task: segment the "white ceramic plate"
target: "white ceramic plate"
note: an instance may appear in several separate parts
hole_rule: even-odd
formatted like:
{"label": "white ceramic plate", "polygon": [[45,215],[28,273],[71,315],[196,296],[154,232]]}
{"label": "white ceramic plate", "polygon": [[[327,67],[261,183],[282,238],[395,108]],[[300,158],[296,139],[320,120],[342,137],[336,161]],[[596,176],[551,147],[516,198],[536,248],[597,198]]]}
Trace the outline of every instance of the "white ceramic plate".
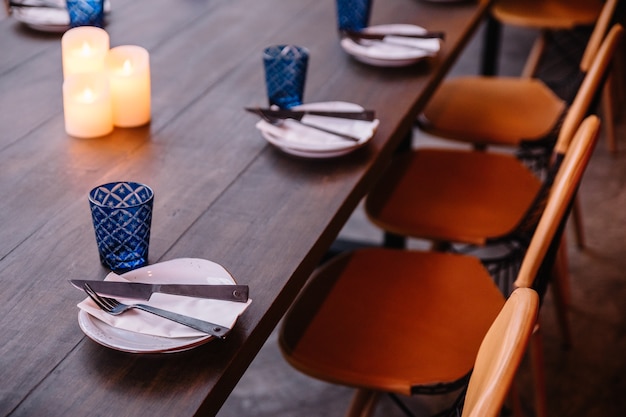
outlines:
{"label": "white ceramic plate", "polygon": [[[347,140],[337,139],[331,142],[321,143],[315,143],[305,142],[299,143],[282,138],[262,129],[261,131],[262,136],[270,143],[286,153],[297,156],[307,158],[333,158],[347,154],[363,146],[370,140],[378,125],[378,119],[372,122],[372,133],[358,142],[352,142]],[[336,101],[326,102],[309,103],[294,107],[293,110],[316,110],[339,111],[358,111],[363,110],[362,106],[352,103]],[[265,125],[265,122],[260,123]]]}
{"label": "white ceramic plate", "polygon": [[[69,16],[65,6],[65,0],[49,0],[50,2],[58,5],[58,8],[48,7],[26,7],[12,6],[12,16],[20,22],[38,31],[60,33],[67,31],[69,28]],[[104,9],[105,13],[109,13],[111,9],[110,0],[105,0],[104,5]]]}
{"label": "white ceramic plate", "polygon": [[[116,328],[92,316],[84,310],[79,310],[78,317],[78,322],[81,329],[89,338],[102,345],[117,350],[134,353],[171,353],[190,349],[203,344],[214,338],[209,335],[196,337],[176,338],[170,338],[143,334]],[[163,282],[179,282],[203,284],[216,284],[235,283],[234,279],[223,267],[218,264],[207,260],[191,258],[181,258],[147,266],[122,274],[124,278],[130,281],[162,283]],[[236,318],[229,327],[233,328]]]}
{"label": "white ceramic plate", "polygon": [[[345,51],[356,59],[364,63],[375,66],[386,67],[401,67],[415,64],[433,55],[433,52],[426,51],[416,48],[389,44],[378,41],[364,41],[364,45],[359,44],[348,38],[341,39],[341,46]],[[407,24],[388,24],[386,25],[371,26],[363,29],[363,32],[378,34],[385,34],[393,32],[408,34],[421,34],[427,31],[425,28],[419,26]],[[435,40],[428,40],[428,42],[435,42]],[[439,47],[441,42],[437,40]],[[435,55],[439,48],[436,48]]]}

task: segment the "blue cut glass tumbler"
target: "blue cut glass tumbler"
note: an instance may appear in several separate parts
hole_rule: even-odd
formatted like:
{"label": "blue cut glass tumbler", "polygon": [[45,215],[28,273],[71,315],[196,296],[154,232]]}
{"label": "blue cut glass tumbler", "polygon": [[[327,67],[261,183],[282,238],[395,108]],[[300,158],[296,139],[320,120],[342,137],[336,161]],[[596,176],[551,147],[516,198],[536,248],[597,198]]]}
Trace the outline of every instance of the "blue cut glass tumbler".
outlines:
{"label": "blue cut glass tumbler", "polygon": [[70,20],[70,27],[72,28],[82,26],[94,26],[102,28],[104,25],[104,0],[66,0],[67,8]]}
{"label": "blue cut glass tumbler", "polygon": [[267,92],[270,105],[275,105],[281,108],[286,109],[302,104],[308,64],[309,54],[306,48],[293,45],[274,45],[264,49],[263,57]]}
{"label": "blue cut glass tumbler", "polygon": [[134,182],[114,182],[101,185],[91,190],[89,194],[89,201],[98,249],[101,263],[115,272],[122,273],[146,265],[148,261],[148,254],[154,195],[153,190],[146,185]]}
{"label": "blue cut glass tumbler", "polygon": [[371,5],[372,0],[336,0],[337,15],[338,27],[339,31],[351,30],[352,31],[359,31],[368,26],[370,17]]}

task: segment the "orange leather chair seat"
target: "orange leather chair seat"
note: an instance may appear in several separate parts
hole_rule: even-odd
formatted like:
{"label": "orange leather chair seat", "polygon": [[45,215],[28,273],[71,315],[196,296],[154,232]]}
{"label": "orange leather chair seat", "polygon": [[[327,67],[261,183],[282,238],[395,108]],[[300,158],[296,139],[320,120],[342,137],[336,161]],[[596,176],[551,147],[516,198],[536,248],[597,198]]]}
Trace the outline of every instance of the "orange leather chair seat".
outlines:
{"label": "orange leather chair seat", "polygon": [[399,157],[369,194],[366,200],[366,211],[371,221],[383,229],[396,234],[439,241],[446,241],[484,245],[487,239],[505,236],[514,230],[533,201],[541,186],[541,181],[513,156],[505,154],[436,149],[420,149]]}
{"label": "orange leather chair seat", "polygon": [[566,103],[542,82],[536,79],[508,77],[459,77],[450,79],[442,84],[429,102],[419,120],[421,127],[430,134],[450,139],[488,145],[501,145],[517,147],[524,141],[530,141],[542,139],[551,132],[566,107]]}
{"label": "orange leather chair seat", "polygon": [[[366,249],[342,257],[331,267],[325,267],[311,279],[318,285],[322,282],[332,289],[316,313],[310,309],[306,314],[315,314],[310,323],[298,310],[289,314],[281,335],[281,346],[289,363],[301,371],[329,382],[408,395],[414,385],[431,385],[456,381],[466,376],[472,367],[482,340],[504,303],[504,298],[479,260],[468,256],[442,253],[403,252],[385,249]],[[315,299],[318,295],[306,290],[300,299]],[[300,335],[289,333],[297,329],[303,329]]]}
{"label": "orange leather chair seat", "polygon": [[513,25],[554,30],[563,29],[571,29],[579,25],[593,25],[598,17],[604,4],[604,0],[497,0],[491,10],[492,15],[498,20]]}

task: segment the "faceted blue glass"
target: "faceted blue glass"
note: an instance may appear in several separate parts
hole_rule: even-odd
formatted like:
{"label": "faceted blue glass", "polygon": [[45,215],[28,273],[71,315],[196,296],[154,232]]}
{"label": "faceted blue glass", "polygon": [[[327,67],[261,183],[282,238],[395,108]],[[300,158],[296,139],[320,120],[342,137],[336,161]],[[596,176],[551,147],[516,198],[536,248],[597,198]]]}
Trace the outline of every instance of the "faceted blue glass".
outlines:
{"label": "faceted blue glass", "polygon": [[89,26],[94,26],[102,28],[104,25],[104,0],[66,0],[70,21],[70,27]]}
{"label": "faceted blue glass", "polygon": [[338,25],[339,30],[351,30],[358,31],[368,26],[369,22],[371,6],[371,0],[336,0]]}
{"label": "faceted blue glass", "polygon": [[281,108],[285,109],[302,104],[307,71],[309,54],[307,49],[293,45],[276,45],[266,48],[264,51],[263,57],[267,92],[270,105],[276,105]]}
{"label": "faceted blue glass", "polygon": [[142,266],[147,265],[154,193],[151,188],[143,184],[132,182],[116,182],[98,186],[89,192],[89,201],[98,249],[101,263],[115,272],[122,273]]}

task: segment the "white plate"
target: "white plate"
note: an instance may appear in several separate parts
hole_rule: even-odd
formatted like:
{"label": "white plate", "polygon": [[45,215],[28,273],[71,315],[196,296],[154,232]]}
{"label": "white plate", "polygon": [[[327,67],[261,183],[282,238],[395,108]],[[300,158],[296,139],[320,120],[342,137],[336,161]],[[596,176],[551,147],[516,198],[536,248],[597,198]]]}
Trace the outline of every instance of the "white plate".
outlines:
{"label": "white plate", "polygon": [[[79,310],[78,317],[79,326],[86,336],[98,343],[109,348],[132,353],[171,353],[190,349],[205,343],[214,338],[209,335],[196,337],[178,338],[170,338],[143,334],[116,328],[92,316],[84,310]],[[122,274],[125,279],[132,281],[161,283],[177,281],[186,283],[213,284],[235,283],[234,279],[223,267],[218,264],[207,260],[191,258],[181,258],[147,266]],[[237,319],[228,327],[233,327]]]}
{"label": "white plate", "polygon": [[[386,67],[401,67],[415,64],[431,56],[437,52],[431,52],[405,46],[385,43],[378,41],[370,41],[372,46],[362,45],[355,42],[349,38],[343,38],[340,44],[345,51],[356,59],[364,63],[375,66]],[[421,34],[427,31],[425,28],[419,26],[407,24],[388,24],[386,25],[371,26],[363,29],[363,32],[378,34],[384,34],[394,32],[408,34]],[[437,40],[427,40],[430,42],[437,42],[440,48],[441,41]]]}
{"label": "white plate", "polygon": [[[69,28],[69,15],[66,9],[64,0],[49,0],[50,2],[58,5],[58,8],[48,7],[26,7],[12,6],[12,16],[20,22],[38,31],[60,33],[67,31]],[[111,9],[110,0],[105,0],[104,5],[104,9],[105,13],[109,13]]]}
{"label": "white plate", "polygon": [[[335,140],[323,143],[306,142],[298,143],[284,139],[265,130],[261,130],[261,134],[268,142],[286,153],[297,156],[307,158],[332,158],[344,155],[354,151],[365,145],[370,140],[378,125],[378,119],[372,122],[372,133],[358,142],[353,142],[337,138]],[[364,108],[357,104],[340,101],[332,101],[330,102],[323,102],[309,103],[294,107],[293,110],[311,110],[334,111],[360,111]],[[266,122],[259,122],[261,126],[266,125]]]}

